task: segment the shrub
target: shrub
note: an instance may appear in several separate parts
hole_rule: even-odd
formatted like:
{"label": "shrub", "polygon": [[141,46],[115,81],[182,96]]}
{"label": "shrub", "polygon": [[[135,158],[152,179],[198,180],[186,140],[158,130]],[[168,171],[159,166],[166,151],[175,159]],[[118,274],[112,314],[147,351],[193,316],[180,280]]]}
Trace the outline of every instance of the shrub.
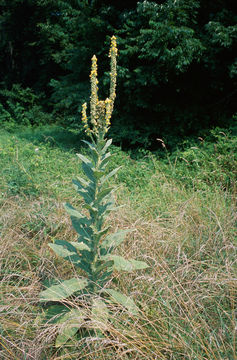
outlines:
{"label": "shrub", "polygon": [[40,104],[41,99],[41,95],[36,95],[31,88],[23,88],[18,84],[14,84],[10,90],[5,89],[0,91],[0,96],[2,103],[0,106],[0,124],[7,129],[15,124],[16,125],[23,125],[27,126],[34,125],[42,125],[51,122],[51,115],[45,112]]}

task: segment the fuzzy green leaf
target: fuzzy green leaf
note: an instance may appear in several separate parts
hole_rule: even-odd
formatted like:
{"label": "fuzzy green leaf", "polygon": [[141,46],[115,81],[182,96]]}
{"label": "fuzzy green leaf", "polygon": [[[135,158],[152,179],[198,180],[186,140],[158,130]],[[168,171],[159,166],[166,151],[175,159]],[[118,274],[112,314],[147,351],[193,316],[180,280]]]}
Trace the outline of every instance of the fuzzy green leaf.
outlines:
{"label": "fuzzy green leaf", "polygon": [[92,321],[94,330],[95,328],[99,328],[101,330],[106,330],[108,327],[108,325],[109,311],[104,301],[98,298],[95,298],[94,300],[93,298],[92,309],[91,317]]}
{"label": "fuzzy green leaf", "polygon": [[103,176],[104,176],[105,171],[103,170],[94,170],[93,173],[94,177],[98,180]]}
{"label": "fuzzy green leaf", "polygon": [[83,140],[81,141],[88,145],[90,149],[97,152],[97,150],[96,146],[92,143],[89,142],[85,140]]}
{"label": "fuzzy green leaf", "polygon": [[104,286],[108,281],[110,279],[113,272],[113,270],[111,270],[111,266],[109,269],[108,267],[108,270],[99,275],[99,278],[97,279],[97,283],[100,288],[103,288]]}
{"label": "fuzzy green leaf", "polygon": [[81,189],[77,189],[78,194],[83,198],[86,204],[91,204],[93,202],[94,196],[95,194],[89,191]]}
{"label": "fuzzy green leaf", "polygon": [[102,248],[111,249],[115,248],[116,247],[122,243],[124,241],[126,234],[132,231],[131,229],[126,229],[128,230],[120,230],[117,232],[113,234],[108,235],[101,244]]}
{"label": "fuzzy green leaf", "polygon": [[139,311],[139,309],[131,298],[126,296],[123,294],[113,289],[106,289],[105,291],[111,296],[113,301],[117,303],[122,305],[124,307],[133,315],[137,315]]}
{"label": "fuzzy green leaf", "polygon": [[83,162],[82,164],[82,168],[84,173],[92,183],[95,183],[96,179],[95,180],[94,172],[91,167],[87,165],[87,164]]}
{"label": "fuzzy green leaf", "polygon": [[[114,264],[113,260],[107,259],[109,260],[103,259],[101,262],[101,260],[97,261],[95,268],[95,271],[96,275],[100,273],[102,272],[100,271],[104,271],[107,267],[107,269],[112,270],[113,264]],[[100,258],[102,259],[102,257]]]}
{"label": "fuzzy green leaf", "polygon": [[87,141],[83,140],[82,141],[87,144],[91,152],[92,157],[95,164],[96,164],[97,161],[99,157],[99,154],[96,147],[95,146],[95,145]]}
{"label": "fuzzy green leaf", "polygon": [[86,314],[80,309],[72,309],[72,310],[65,314],[64,316],[60,317],[58,322],[56,323],[63,324],[63,326],[60,331],[60,334],[57,336],[55,344],[56,347],[59,347],[63,345],[76,334],[76,333],[81,326],[86,317]]}
{"label": "fuzzy green leaf", "polygon": [[57,323],[60,319],[63,316],[71,310],[66,306],[61,304],[54,304],[46,309],[44,313],[45,322],[53,323]]}
{"label": "fuzzy green leaf", "polygon": [[93,213],[97,213],[98,212],[98,208],[97,208],[93,206],[95,204],[91,204],[93,205],[86,203],[88,204],[84,204],[84,207]]}
{"label": "fuzzy green leaf", "polygon": [[88,158],[81,154],[77,154],[77,155],[80,159],[84,163],[91,168],[93,168],[93,164],[92,163]]}
{"label": "fuzzy green leaf", "polygon": [[107,153],[106,152],[108,148],[112,143],[112,139],[111,139],[107,140],[107,141],[105,145],[101,151],[101,154]]}
{"label": "fuzzy green leaf", "polygon": [[81,181],[82,180],[77,179],[73,179],[72,181],[75,186],[78,193],[83,197],[86,202],[86,203],[90,203],[93,201],[95,194],[95,188],[91,182],[84,182],[88,185],[83,185]]}
{"label": "fuzzy green leaf", "polygon": [[96,200],[97,202],[101,202],[104,198],[110,194],[114,189],[113,187],[109,187],[102,190],[103,191],[98,192]]}
{"label": "fuzzy green leaf", "polygon": [[89,276],[91,273],[91,261],[88,261],[88,259],[89,257],[83,254],[83,251],[82,254],[82,260],[80,261],[81,262],[74,265],[78,267],[87,273]]}
{"label": "fuzzy green leaf", "polygon": [[112,156],[110,152],[105,154],[101,157],[100,169],[103,169],[104,170],[108,163],[111,157]]}
{"label": "fuzzy green leaf", "polygon": [[113,267],[114,270],[122,271],[126,271],[130,272],[131,271],[144,269],[148,268],[148,266],[145,262],[141,261],[134,260],[132,259],[128,259],[128,260],[120,256],[116,255],[109,254],[102,257],[101,258],[107,261],[111,261],[112,260],[114,262]]}
{"label": "fuzzy green leaf", "polygon": [[82,242],[88,246],[91,250],[93,247],[93,240],[94,232],[92,228],[86,224],[82,224],[77,218],[71,217],[72,224],[74,228],[78,234],[79,235],[78,240],[79,243]]}
{"label": "fuzzy green leaf", "polygon": [[76,249],[80,251],[85,250],[89,251],[91,250],[85,243],[81,242],[70,242],[70,244],[72,244]]}
{"label": "fuzzy green leaf", "polygon": [[71,205],[68,203],[67,202],[64,206],[69,215],[78,219],[80,219],[81,223],[86,224],[90,222],[87,217],[86,217],[83,215]]}
{"label": "fuzzy green leaf", "polygon": [[91,182],[87,182],[87,181],[80,177],[76,177],[78,178],[72,180],[73,183],[75,181],[77,186],[83,187],[85,188],[89,186],[91,186]]}
{"label": "fuzzy green leaf", "polygon": [[88,285],[88,281],[86,279],[82,278],[81,279],[77,278],[71,278],[73,279],[63,281],[63,282],[58,285],[54,285],[45,290],[41,292],[40,296],[40,300],[41,302],[52,301],[59,301],[63,300],[67,298],[76,292],[82,290]]}
{"label": "fuzzy green leaf", "polygon": [[121,207],[115,207],[114,205],[115,201],[114,203],[114,198],[111,196],[110,198],[106,197],[106,202],[105,200],[103,204],[99,204],[98,208],[98,212],[99,216],[101,215],[105,215],[107,213],[111,212],[111,211],[119,209]]}
{"label": "fuzzy green leaf", "polygon": [[103,230],[97,231],[95,229],[94,233],[94,236],[98,239],[99,239],[104,235],[107,233],[111,226],[108,226],[108,227],[101,229]]}
{"label": "fuzzy green leaf", "polygon": [[57,255],[62,257],[66,260],[68,260],[72,262],[72,263],[76,263],[80,262],[80,258],[75,247],[70,243],[64,240],[55,240],[55,242],[54,243],[50,243],[49,246]]}
{"label": "fuzzy green leaf", "polygon": [[102,185],[110,178],[116,174],[121,167],[121,166],[117,168],[116,168],[110,172],[106,175],[101,178],[100,184]]}

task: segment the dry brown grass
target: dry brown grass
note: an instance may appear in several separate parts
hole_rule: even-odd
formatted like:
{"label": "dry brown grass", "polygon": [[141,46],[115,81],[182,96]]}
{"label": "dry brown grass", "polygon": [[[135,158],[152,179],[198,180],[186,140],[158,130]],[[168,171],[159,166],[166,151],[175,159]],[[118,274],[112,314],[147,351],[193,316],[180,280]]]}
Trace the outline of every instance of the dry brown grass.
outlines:
{"label": "dry brown grass", "polygon": [[[119,250],[125,256],[144,260],[150,264],[149,270],[128,274],[115,273],[113,281],[124,293],[131,295],[140,307],[140,318],[131,318],[115,309],[114,318],[106,339],[89,337],[82,342],[57,350],[52,346],[58,329],[55,325],[43,324],[40,318],[41,307],[38,301],[38,295],[42,285],[42,280],[49,278],[68,278],[73,269],[54,255],[47,245],[54,238],[72,240],[75,236],[61,202],[51,199],[40,198],[36,200],[13,197],[2,200],[0,216],[2,225],[0,251],[1,296],[0,309],[1,337],[0,344],[0,359],[54,359],[120,359],[195,360],[236,360],[236,248],[234,227],[236,222],[236,210],[235,197],[220,190],[206,196],[179,188],[174,188],[174,184],[167,184],[164,192],[169,210],[169,216],[151,216],[149,199],[143,203],[141,209],[126,197],[127,205],[110,219],[113,228],[133,228],[133,232]],[[175,191],[178,195],[175,202],[171,195]]]}

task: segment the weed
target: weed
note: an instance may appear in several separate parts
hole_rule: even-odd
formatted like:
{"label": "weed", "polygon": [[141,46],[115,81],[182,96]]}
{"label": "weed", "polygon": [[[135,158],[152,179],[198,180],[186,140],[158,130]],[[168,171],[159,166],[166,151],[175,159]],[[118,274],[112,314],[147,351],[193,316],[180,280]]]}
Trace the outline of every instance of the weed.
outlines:
{"label": "weed", "polygon": [[117,51],[115,37],[112,37],[110,53],[111,59],[111,76],[110,97],[103,101],[99,101],[97,93],[97,60],[94,55],[92,59],[91,82],[91,125],[88,122],[85,103],[82,108],[82,119],[86,133],[90,136],[91,142],[84,141],[89,146],[90,159],[81,154],[77,154],[82,162],[84,177],[72,180],[84,202],[83,207],[88,214],[83,214],[67,203],[66,209],[71,216],[72,224],[78,235],[77,242],[70,242],[63,240],[56,240],[49,245],[56,254],[68,261],[75,267],[83,271],[84,276],[74,277],[49,287],[41,293],[41,301],[45,303],[56,303],[47,309],[46,316],[51,323],[59,325],[59,334],[56,339],[55,347],[60,347],[75,337],[80,339],[90,336],[103,337],[110,332],[110,322],[111,302],[117,303],[127,309],[129,314],[136,315],[140,312],[132,299],[112,288],[107,288],[114,270],[121,271],[129,271],[148,268],[144,261],[128,260],[121,256],[113,254],[114,249],[124,241],[127,230],[121,230],[108,235],[109,226],[105,222],[111,211],[117,210],[112,195],[113,189],[110,185],[110,179],[120,168],[114,169],[108,173],[106,168],[112,155],[108,150],[112,140],[106,140],[105,136],[109,128],[115,98],[116,76],[116,57]]}

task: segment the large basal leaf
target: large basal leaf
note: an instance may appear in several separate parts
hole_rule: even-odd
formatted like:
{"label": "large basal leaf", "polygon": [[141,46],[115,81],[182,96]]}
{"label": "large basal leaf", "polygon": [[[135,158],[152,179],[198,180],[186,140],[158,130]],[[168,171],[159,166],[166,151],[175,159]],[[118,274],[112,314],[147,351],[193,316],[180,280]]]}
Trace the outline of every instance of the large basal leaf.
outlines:
{"label": "large basal leaf", "polygon": [[62,304],[54,304],[46,309],[44,312],[44,322],[55,323],[57,323],[60,319],[62,317],[70,311],[70,309],[66,306]]}
{"label": "large basal leaf", "polygon": [[101,287],[99,288],[104,288],[105,284],[109,281],[110,278],[111,280],[111,276],[113,272],[113,270],[111,270],[111,266],[110,268],[102,273],[97,280],[98,287],[99,286]]}
{"label": "large basal leaf", "polygon": [[71,278],[73,279],[63,281],[63,282],[57,285],[54,285],[45,290],[41,292],[40,296],[40,300],[41,302],[52,301],[60,301],[65,299],[74,294],[74,293],[84,289],[88,284],[87,280],[83,278],[79,279],[80,278]]}
{"label": "large basal leaf", "polygon": [[93,330],[97,328],[101,330],[105,330],[108,328],[108,324],[109,312],[107,307],[104,301],[98,298],[94,298],[96,299],[93,299],[91,317]]}
{"label": "large basal leaf", "polygon": [[55,344],[56,347],[59,347],[63,345],[76,334],[79,328],[80,328],[84,321],[86,317],[86,313],[79,309],[72,309],[72,310],[65,314],[64,316],[60,317],[58,322],[59,324],[63,324],[62,328],[60,330],[60,334],[57,336]]}
{"label": "large basal leaf", "polygon": [[109,294],[114,302],[119,304],[126,308],[132,315],[138,315],[139,311],[139,309],[131,298],[126,296],[123,294],[113,289],[106,289],[105,292]]}
{"label": "large basal leaf", "polygon": [[113,267],[114,270],[122,271],[126,271],[130,272],[131,271],[144,269],[148,268],[148,266],[145,262],[141,261],[134,260],[132,259],[128,259],[128,260],[120,256],[116,255],[109,254],[102,257],[101,258],[107,261],[109,260],[114,262]]}
{"label": "large basal leaf", "polygon": [[118,232],[108,235],[103,241],[101,245],[101,247],[107,249],[105,250],[111,249],[111,250],[118,246],[124,241],[126,234],[127,234],[132,231],[131,229],[127,229],[125,230],[119,230]]}

